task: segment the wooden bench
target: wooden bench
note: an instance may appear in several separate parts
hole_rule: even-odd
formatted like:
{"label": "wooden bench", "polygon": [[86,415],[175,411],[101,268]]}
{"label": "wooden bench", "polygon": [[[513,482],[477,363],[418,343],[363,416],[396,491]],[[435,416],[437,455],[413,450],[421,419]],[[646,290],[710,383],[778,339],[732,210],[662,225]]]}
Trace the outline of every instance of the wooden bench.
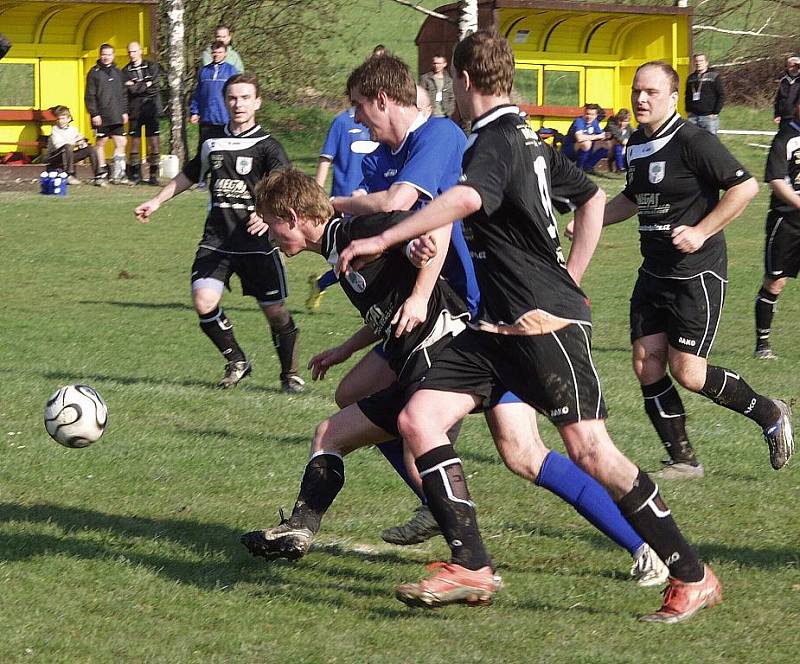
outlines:
{"label": "wooden bench", "polygon": [[36,123],[39,131],[39,138],[35,141],[4,141],[0,140],[0,145],[10,145],[22,147],[31,147],[41,151],[47,146],[48,137],[42,135],[42,125],[45,123],[54,123],[56,119],[53,113],[48,109],[24,109],[4,110],[0,109],[0,122],[32,122]]}

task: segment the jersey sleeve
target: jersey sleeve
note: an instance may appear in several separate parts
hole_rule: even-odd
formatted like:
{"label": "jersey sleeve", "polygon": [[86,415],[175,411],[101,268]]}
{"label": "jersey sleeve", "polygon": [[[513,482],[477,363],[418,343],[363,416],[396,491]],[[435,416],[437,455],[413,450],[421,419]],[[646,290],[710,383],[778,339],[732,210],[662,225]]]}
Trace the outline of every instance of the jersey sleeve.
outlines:
{"label": "jersey sleeve", "polygon": [[712,183],[719,189],[727,190],[749,179],[751,175],[720,142],[712,133],[704,131],[697,131],[692,134],[690,140],[684,140],[682,146],[687,165],[700,178]]}
{"label": "jersey sleeve", "polygon": [[504,193],[510,178],[511,171],[509,161],[512,151],[511,146],[504,133],[493,131],[479,136],[477,140],[466,156],[462,178],[460,184],[469,186],[476,190],[481,198],[483,210],[488,217],[499,209],[503,201]]}
{"label": "jersey sleeve", "polygon": [[340,142],[341,128],[341,123],[339,122],[338,117],[333,120],[330,126],[323,146],[320,152],[320,156],[328,159],[333,160],[338,151],[338,146]]}
{"label": "jersey sleeve", "polygon": [[291,166],[290,160],[282,146],[276,139],[269,138],[265,141],[264,164],[265,172],[270,172],[273,170]]}
{"label": "jersey sleeve", "polygon": [[575,164],[565,157],[561,151],[553,149],[550,145],[545,145],[545,149],[549,152],[551,181],[551,196],[553,205],[559,213],[565,213],[582,206],[597,193],[598,187]]}
{"label": "jersey sleeve", "polygon": [[460,163],[463,141],[458,141],[455,133],[445,130],[432,132],[433,126],[424,132],[416,132],[409,138],[412,142],[406,159],[395,180],[395,184],[407,184],[415,188],[421,196],[429,200],[436,196],[442,185],[443,178],[457,169],[456,164]]}
{"label": "jersey sleeve", "polygon": [[786,142],[780,132],[773,139],[766,163],[765,170],[764,181],[768,183],[774,180],[783,180],[789,175],[786,148]]}
{"label": "jersey sleeve", "polygon": [[188,179],[194,183],[200,182],[202,158],[201,156],[202,150],[198,150],[197,154],[189,161],[184,166],[182,172]]}

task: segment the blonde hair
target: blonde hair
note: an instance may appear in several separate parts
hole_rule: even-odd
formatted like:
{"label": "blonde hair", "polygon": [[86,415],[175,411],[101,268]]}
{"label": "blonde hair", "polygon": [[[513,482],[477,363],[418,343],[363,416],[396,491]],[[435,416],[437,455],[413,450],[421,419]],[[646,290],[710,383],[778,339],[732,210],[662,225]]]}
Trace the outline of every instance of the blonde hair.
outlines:
{"label": "blonde hair", "polygon": [[325,224],[334,213],[334,209],[325,191],[317,184],[315,180],[298,169],[289,168],[275,171],[259,182],[256,188],[256,210],[262,217],[268,215],[286,222],[291,218],[291,210],[301,217],[315,225]]}

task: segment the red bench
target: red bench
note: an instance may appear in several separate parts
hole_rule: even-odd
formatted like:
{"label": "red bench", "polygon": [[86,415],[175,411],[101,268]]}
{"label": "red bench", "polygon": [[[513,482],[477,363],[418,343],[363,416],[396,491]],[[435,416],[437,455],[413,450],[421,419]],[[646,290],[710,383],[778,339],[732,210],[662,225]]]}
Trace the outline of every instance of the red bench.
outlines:
{"label": "red bench", "polygon": [[0,140],[0,145],[9,145],[23,147],[30,147],[35,148],[40,151],[46,147],[48,138],[42,135],[42,125],[45,123],[54,123],[56,118],[50,109],[30,109],[4,110],[0,109],[0,122],[36,122],[39,132],[39,138],[35,141],[4,141]]}

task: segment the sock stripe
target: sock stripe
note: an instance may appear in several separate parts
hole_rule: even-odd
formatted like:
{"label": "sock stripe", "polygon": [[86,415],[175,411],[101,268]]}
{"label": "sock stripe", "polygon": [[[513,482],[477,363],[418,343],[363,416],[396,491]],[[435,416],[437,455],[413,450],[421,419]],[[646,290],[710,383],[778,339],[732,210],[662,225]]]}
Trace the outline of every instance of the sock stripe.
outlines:
{"label": "sock stripe", "polygon": [[461,464],[461,460],[458,458],[451,458],[436,465],[428,469],[419,472],[420,478],[423,478],[433,472],[442,469],[451,465]]}

